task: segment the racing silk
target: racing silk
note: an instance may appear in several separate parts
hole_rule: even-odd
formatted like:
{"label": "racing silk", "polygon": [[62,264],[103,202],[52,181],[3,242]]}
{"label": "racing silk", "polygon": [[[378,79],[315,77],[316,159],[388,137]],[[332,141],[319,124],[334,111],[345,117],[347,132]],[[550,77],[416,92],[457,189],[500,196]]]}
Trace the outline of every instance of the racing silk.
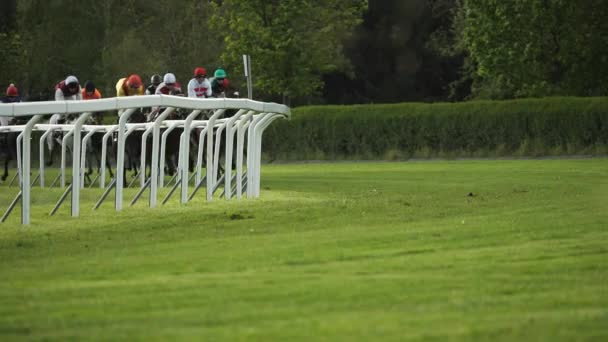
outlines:
{"label": "racing silk", "polygon": [[188,84],[188,97],[203,98],[212,96],[211,84],[207,78],[204,78],[200,83],[196,78],[192,78]]}
{"label": "racing silk", "polygon": [[144,89],[143,85],[136,89],[130,88],[126,83],[126,82],[128,78],[122,78],[117,82],[116,87],[117,96],[120,97],[125,96],[144,95]]}
{"label": "racing silk", "polygon": [[151,84],[146,88],[145,95],[154,95],[156,92],[157,87],[155,85]]}
{"label": "racing silk", "polygon": [[93,95],[89,96],[86,91],[86,89],[83,89],[82,92],[82,99],[84,100],[88,100],[99,99],[102,97],[101,94],[98,89],[95,89]]}
{"label": "racing silk", "polygon": [[13,97],[7,96],[5,97],[3,97],[1,102],[4,103],[16,103],[21,102],[21,97],[17,96]]}
{"label": "racing silk", "polygon": [[75,94],[71,94],[66,84],[65,85],[65,81],[62,81],[56,85],[55,90],[56,88],[55,95],[55,100],[58,101],[81,100],[82,100],[82,93],[81,95],[82,90],[80,86],[79,85],[78,90]]}
{"label": "racing silk", "polygon": [[227,89],[226,85],[228,84],[228,80],[226,77],[223,82],[219,82],[215,77],[211,78],[210,82],[212,90],[212,93],[214,97],[222,97],[222,93],[224,93]]}
{"label": "racing silk", "polygon": [[181,86],[177,81],[175,84],[173,91],[163,82],[156,88],[155,94],[158,95],[162,94],[165,95],[172,95],[176,93],[181,93]]}
{"label": "racing silk", "polygon": [[[16,103],[21,102],[21,98],[19,97],[12,97],[6,96],[8,97],[3,97],[1,102],[4,103]],[[10,122],[10,121],[9,117],[6,117],[0,116],[0,126],[8,126]]]}

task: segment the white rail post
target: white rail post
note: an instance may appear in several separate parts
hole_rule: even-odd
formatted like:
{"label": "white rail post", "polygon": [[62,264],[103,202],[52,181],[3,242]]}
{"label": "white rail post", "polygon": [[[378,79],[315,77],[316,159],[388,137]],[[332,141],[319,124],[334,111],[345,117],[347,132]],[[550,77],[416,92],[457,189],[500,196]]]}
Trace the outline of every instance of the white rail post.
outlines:
{"label": "white rail post", "polygon": [[60,184],[62,189],[63,188],[65,187],[66,180],[65,171],[65,167],[67,156],[66,158],[67,151],[66,153],[67,145],[67,139],[71,137],[74,133],[74,129],[73,128],[65,134],[62,139],[61,150],[61,163],[60,167],[61,177]]}
{"label": "white rail post", "polygon": [[81,137],[81,133],[82,127],[85,121],[90,117],[92,113],[88,112],[80,115],[76,121],[74,125],[73,141],[72,174],[72,200],[71,217],[79,217],[80,179],[81,176],[80,171],[80,157]]}
{"label": "white rail post", "polygon": [[197,187],[202,178],[201,176],[202,160],[204,147],[204,143],[205,137],[207,130],[207,126],[205,126],[201,131],[199,134],[199,144],[197,154],[196,170],[195,183]]}
{"label": "white rail post", "polygon": [[24,129],[23,134],[23,147],[22,151],[23,156],[22,165],[22,183],[21,187],[22,195],[22,224],[26,225],[30,224],[31,194],[30,176],[31,156],[31,133],[34,126],[42,117],[42,115],[35,115],[29,120]]}
{"label": "white rail post", "polygon": [[213,131],[215,122],[226,110],[221,109],[215,111],[213,115],[209,119],[208,123],[207,142],[207,161],[206,159],[207,186],[206,190],[207,196],[207,201],[212,201],[213,191],[213,186],[214,186],[212,178],[213,176],[213,146]]}
{"label": "white rail post", "polygon": [[86,134],[82,140],[81,148],[80,161],[80,171],[81,177],[80,181],[81,189],[85,188],[84,187],[85,176],[86,170],[86,160],[87,144],[90,139],[92,135],[98,132],[104,128],[102,127],[91,127],[91,130]]}
{"label": "white rail post", "polygon": [[147,139],[150,133],[153,131],[154,127],[153,125],[150,125],[144,132],[142,135],[141,147],[140,166],[140,186],[142,189],[145,185],[146,179],[146,172],[145,174],[146,166],[146,157],[147,143]]}
{"label": "white rail post", "polygon": [[161,142],[159,154],[159,172],[158,187],[163,189],[164,185],[164,179],[165,175],[164,173],[164,169],[166,162],[166,143],[168,136],[174,129],[178,127],[179,123],[175,122],[169,124],[167,129],[162,133],[161,138]]}
{"label": "white rail post", "polygon": [[256,148],[254,161],[255,165],[255,174],[253,190],[253,196],[257,199],[260,195],[260,190],[261,168],[261,155],[262,137],[265,130],[273,121],[281,117],[281,114],[272,114],[265,116],[261,121],[255,128],[256,132],[256,142],[255,144]]}
{"label": "white rail post", "polygon": [[229,121],[226,121],[221,124],[218,127],[215,134],[216,134],[214,154],[213,169],[213,182],[215,185],[218,181],[219,168],[220,150],[220,146],[222,141],[221,137],[224,130],[228,122]]}
{"label": "white rail post", "polygon": [[226,200],[230,200],[232,192],[231,190],[232,168],[233,150],[234,136],[236,123],[239,118],[247,111],[241,108],[233,117],[231,117],[228,121],[226,128],[226,136],[225,171],[226,175],[224,179],[224,186],[225,190],[224,192]]}
{"label": "white rail post", "polygon": [[107,150],[107,141],[113,134],[118,128],[118,125],[115,125],[109,129],[104,135],[102,139],[101,163],[100,170],[100,188],[103,189],[105,188],[105,174],[106,170]]}
{"label": "white rail post", "polygon": [[181,179],[181,203],[184,204],[188,202],[189,171],[189,152],[191,129],[191,125],[193,120],[201,114],[201,110],[195,110],[188,115],[184,123],[184,129],[180,146],[180,153],[182,162],[182,166],[180,172],[182,172]]}
{"label": "white rail post", "polygon": [[255,176],[256,171],[255,166],[255,156],[256,152],[255,139],[255,128],[257,125],[268,113],[260,113],[254,117],[250,124],[248,128],[247,159],[247,198],[253,198],[253,187]]}
{"label": "white rail post", "polygon": [[250,110],[243,118],[239,123],[237,127],[237,151],[236,180],[236,193],[237,199],[241,200],[242,194],[243,165],[244,143],[244,137],[249,125],[252,118],[255,112]]}
{"label": "white rail post", "polygon": [[132,108],[125,111],[120,115],[118,129],[118,141],[117,156],[116,177],[115,200],[115,207],[116,211],[122,210],[123,198],[124,172],[125,146],[125,142],[126,124],[130,116],[135,112],[136,108]]}
{"label": "white rail post", "polygon": [[156,119],[154,123],[152,152],[151,169],[150,196],[149,205],[150,209],[156,207],[157,198],[159,163],[159,149],[160,131],[160,127],[162,123],[168,115],[174,111],[174,108],[170,107],[164,110]]}
{"label": "white rail post", "polygon": [[16,143],[17,163],[18,176],[19,186],[21,186],[22,180],[22,162],[23,158],[22,147],[22,143],[24,134],[24,130],[17,136]]}
{"label": "white rail post", "polygon": [[39,143],[39,165],[40,183],[40,187],[44,189],[45,183],[45,162],[44,157],[46,141],[48,135],[53,133],[55,129],[51,127],[49,127],[41,137]]}

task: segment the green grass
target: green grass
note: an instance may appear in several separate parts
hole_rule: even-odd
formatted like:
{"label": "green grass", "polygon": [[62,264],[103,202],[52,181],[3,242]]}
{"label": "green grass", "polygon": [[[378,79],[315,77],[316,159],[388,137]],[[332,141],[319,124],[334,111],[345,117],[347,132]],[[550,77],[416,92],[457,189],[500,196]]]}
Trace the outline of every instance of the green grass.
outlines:
{"label": "green grass", "polygon": [[[176,199],[161,209],[148,209],[143,202],[116,214],[107,202],[99,212],[89,211],[99,190],[83,192],[82,218],[71,219],[65,206],[56,217],[47,216],[60,191],[35,189],[32,226],[20,227],[17,212],[0,229],[0,340],[23,339],[79,340],[99,339],[110,340],[339,340],[608,340],[608,159],[530,160],[264,165],[260,200],[204,202],[200,197],[186,206],[176,205]],[[0,203],[8,203],[16,189],[0,186]]]}

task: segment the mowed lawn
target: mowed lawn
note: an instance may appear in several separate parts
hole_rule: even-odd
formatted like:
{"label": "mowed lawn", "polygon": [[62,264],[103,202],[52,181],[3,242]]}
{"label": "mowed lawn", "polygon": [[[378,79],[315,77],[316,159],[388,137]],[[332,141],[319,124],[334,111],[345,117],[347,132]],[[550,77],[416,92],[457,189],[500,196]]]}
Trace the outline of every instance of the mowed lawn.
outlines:
{"label": "mowed lawn", "polygon": [[[327,340],[535,340],[608,340],[608,159],[583,159],[575,160],[524,160],[266,165],[262,167],[262,195],[258,200],[204,202],[201,195],[184,207],[173,198],[167,206],[149,210],[144,202],[115,214],[109,201],[97,213],[90,210],[100,190],[84,191],[81,219],[70,219],[67,205],[54,218],[47,215],[61,191],[34,189],[33,224],[25,228],[18,224],[18,209],[0,229],[0,339],[101,340]],[[0,203],[6,208],[17,189],[0,186]],[[129,201],[134,191],[128,190],[124,200]]]}

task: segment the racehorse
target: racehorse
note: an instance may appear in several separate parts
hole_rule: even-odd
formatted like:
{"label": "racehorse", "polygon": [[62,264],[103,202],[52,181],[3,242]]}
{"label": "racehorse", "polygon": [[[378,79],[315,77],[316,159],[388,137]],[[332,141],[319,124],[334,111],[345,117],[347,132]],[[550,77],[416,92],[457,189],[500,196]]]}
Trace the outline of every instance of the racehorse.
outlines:
{"label": "racehorse", "polygon": [[[133,177],[136,177],[139,170],[141,154],[141,141],[143,132],[139,130],[135,130],[128,136],[125,142],[125,147],[126,161],[125,170],[133,171]],[[146,116],[139,108],[129,117],[128,123],[145,123],[147,120]]]}
{"label": "racehorse", "polygon": [[[90,180],[90,176],[93,172],[92,165],[93,160],[96,163],[98,175],[100,173],[101,163],[101,156],[104,132],[96,132],[91,137],[87,145],[87,151],[89,151],[86,156],[87,160],[88,169],[84,176]],[[105,163],[110,176],[112,179],[114,177],[110,160],[110,156],[115,158],[116,147],[115,147],[112,139],[108,139],[108,145]],[[101,125],[103,117],[101,113],[95,113],[88,119],[86,124],[93,125]]]}
{"label": "racehorse", "polygon": [[[1,181],[5,181],[9,175],[8,170],[9,163],[13,160],[16,160],[16,144],[18,133],[14,132],[0,132],[0,157],[4,157],[4,172],[1,177],[0,176]],[[5,124],[11,125],[15,124],[15,119],[5,122]],[[3,126],[0,121],[0,127]]]}

